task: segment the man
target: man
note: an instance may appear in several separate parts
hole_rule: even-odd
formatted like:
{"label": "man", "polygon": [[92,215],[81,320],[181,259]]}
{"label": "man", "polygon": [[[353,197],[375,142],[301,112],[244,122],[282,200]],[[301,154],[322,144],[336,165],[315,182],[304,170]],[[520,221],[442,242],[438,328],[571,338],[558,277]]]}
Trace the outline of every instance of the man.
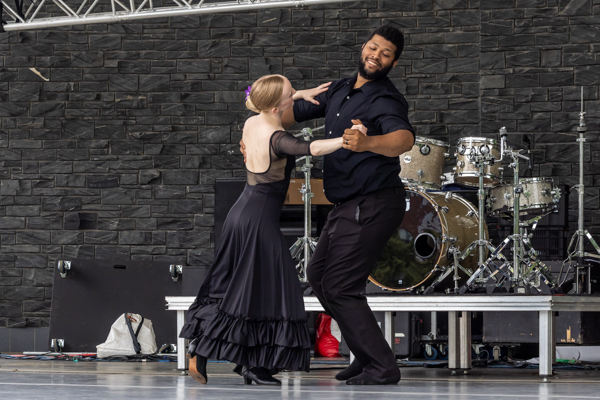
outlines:
{"label": "man", "polygon": [[[325,196],[336,206],[330,213],[307,271],[309,282],[324,308],[338,323],[341,331],[356,360],[348,367],[335,377],[353,385],[375,384],[396,384],[400,379],[400,372],[396,364],[395,354],[391,351],[363,294],[367,280],[385,244],[402,221],[405,209],[405,193],[399,175],[400,170],[399,155],[409,151],[414,143],[414,131],[408,120],[408,104],[386,75],[395,66],[403,49],[404,39],[401,31],[388,25],[375,29],[362,46],[357,75],[333,82],[327,91],[315,97],[316,102],[299,101],[283,115],[283,123],[286,128],[298,122],[325,117],[326,138],[344,137],[344,148],[324,157],[323,168]],[[354,124],[361,124],[368,129],[366,135],[357,129],[350,129]]]}

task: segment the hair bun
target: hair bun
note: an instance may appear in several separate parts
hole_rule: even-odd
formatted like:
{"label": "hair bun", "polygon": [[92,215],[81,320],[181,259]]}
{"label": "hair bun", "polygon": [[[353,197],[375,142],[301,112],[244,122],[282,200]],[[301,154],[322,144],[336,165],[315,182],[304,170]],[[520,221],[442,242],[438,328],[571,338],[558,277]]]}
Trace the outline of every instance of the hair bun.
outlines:
{"label": "hair bun", "polygon": [[260,114],[261,111],[255,106],[250,97],[251,96],[248,96],[245,104],[248,109],[256,113]]}
{"label": "hair bun", "polygon": [[269,110],[275,107],[280,103],[286,78],[280,75],[268,75],[260,78],[252,84],[251,91],[248,95],[245,103],[247,108],[252,111],[258,113]]}

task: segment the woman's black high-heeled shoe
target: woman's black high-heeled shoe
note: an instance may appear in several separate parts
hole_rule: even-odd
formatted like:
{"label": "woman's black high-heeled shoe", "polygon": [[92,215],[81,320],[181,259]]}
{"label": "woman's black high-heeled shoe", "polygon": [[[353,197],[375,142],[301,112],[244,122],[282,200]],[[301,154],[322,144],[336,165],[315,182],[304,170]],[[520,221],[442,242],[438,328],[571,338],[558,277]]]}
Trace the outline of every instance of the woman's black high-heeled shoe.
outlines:
{"label": "woman's black high-heeled shoe", "polygon": [[244,368],[242,365],[236,365],[236,366],[233,370],[233,372],[241,376],[243,376],[242,375]]}
{"label": "woman's black high-heeled shoe", "polygon": [[264,385],[281,386],[281,381],[275,378],[271,375],[267,369],[258,367],[248,369],[244,368],[241,375],[244,379],[244,384],[249,385],[253,382],[259,385]]}
{"label": "woman's black high-heeled shoe", "polygon": [[207,384],[207,374],[206,369],[207,361],[206,357],[200,356],[195,354],[190,361],[188,373],[193,379],[202,384]]}

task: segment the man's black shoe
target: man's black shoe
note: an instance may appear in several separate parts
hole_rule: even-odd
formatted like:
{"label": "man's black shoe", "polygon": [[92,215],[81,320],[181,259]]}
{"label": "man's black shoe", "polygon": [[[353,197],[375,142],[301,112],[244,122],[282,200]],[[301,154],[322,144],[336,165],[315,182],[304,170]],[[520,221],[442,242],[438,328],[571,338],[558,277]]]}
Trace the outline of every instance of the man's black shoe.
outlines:
{"label": "man's black shoe", "polygon": [[360,374],[363,370],[363,365],[359,363],[357,359],[355,358],[354,360],[348,367],[336,374],[335,379],[340,381],[344,381]]}
{"label": "man's black shoe", "polygon": [[379,378],[372,375],[367,372],[362,371],[362,373],[354,377],[347,380],[345,384],[349,385],[392,385],[397,384],[400,380],[400,373],[398,370],[398,374],[392,377],[384,378]]}

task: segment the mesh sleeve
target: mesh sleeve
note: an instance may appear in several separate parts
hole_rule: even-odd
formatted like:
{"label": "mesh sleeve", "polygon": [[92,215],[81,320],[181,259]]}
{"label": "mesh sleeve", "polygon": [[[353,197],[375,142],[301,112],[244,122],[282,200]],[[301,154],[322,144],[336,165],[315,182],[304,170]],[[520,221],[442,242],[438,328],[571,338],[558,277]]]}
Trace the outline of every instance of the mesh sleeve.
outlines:
{"label": "mesh sleeve", "polygon": [[310,148],[310,142],[299,139],[284,131],[277,131],[272,137],[272,148],[274,152],[279,158],[283,158],[289,155],[295,156],[302,155],[311,155]]}

